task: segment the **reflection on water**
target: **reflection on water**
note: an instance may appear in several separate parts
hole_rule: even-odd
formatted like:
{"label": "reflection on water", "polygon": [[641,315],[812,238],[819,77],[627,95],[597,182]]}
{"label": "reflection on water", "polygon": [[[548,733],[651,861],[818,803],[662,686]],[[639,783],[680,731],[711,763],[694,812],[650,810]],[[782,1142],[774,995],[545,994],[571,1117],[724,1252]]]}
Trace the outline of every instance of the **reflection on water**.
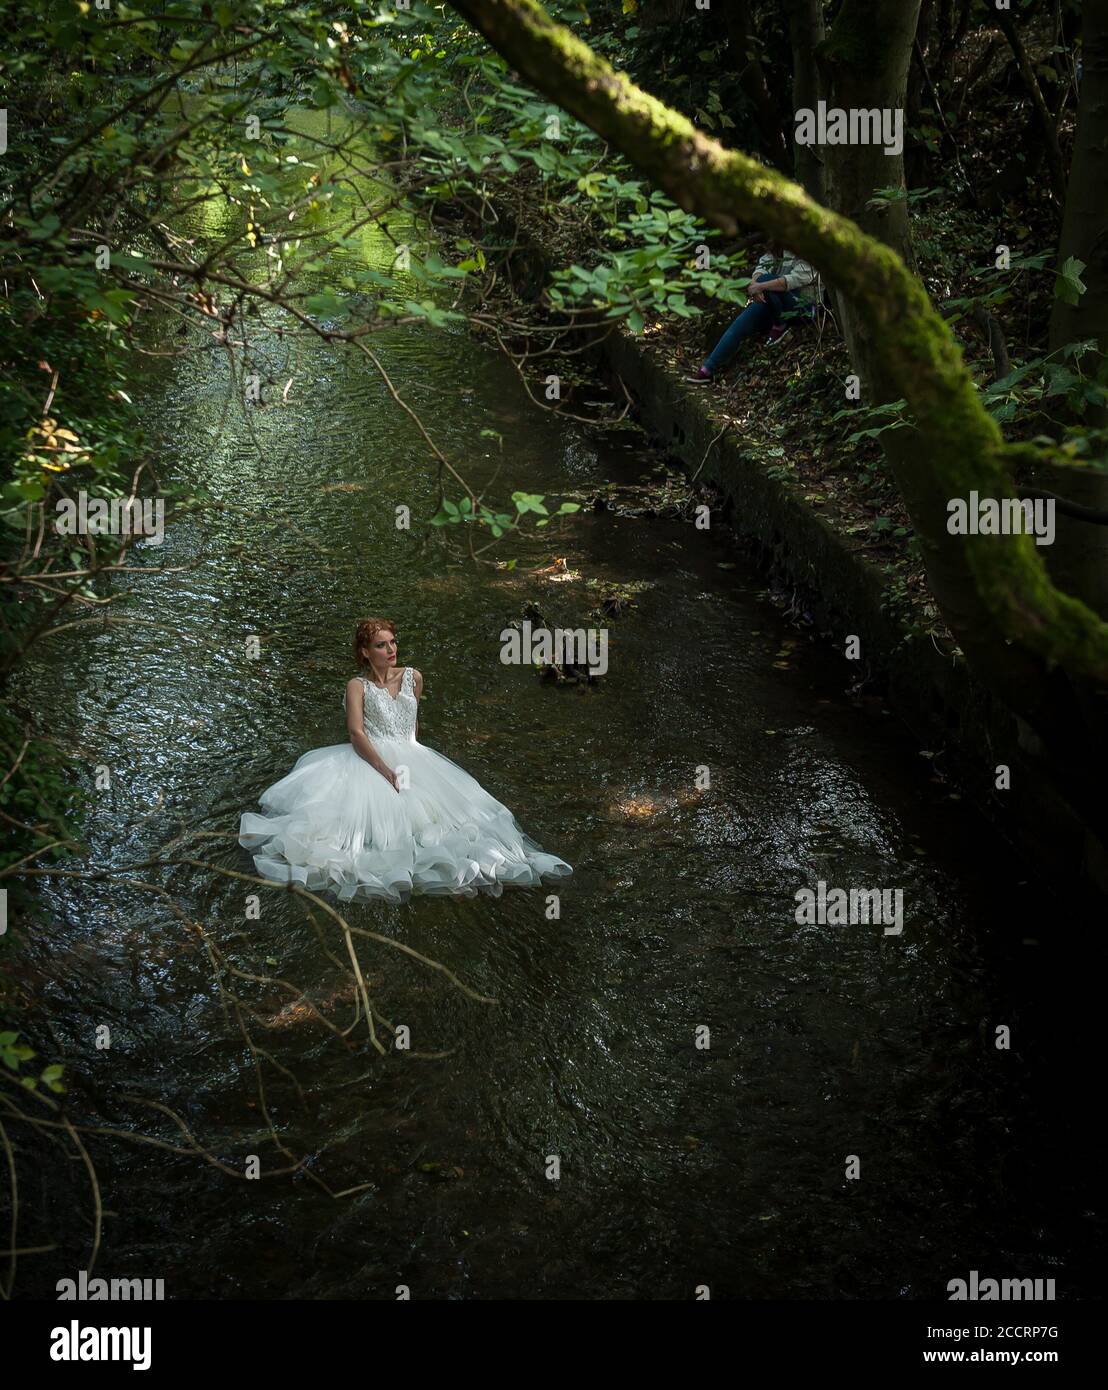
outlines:
{"label": "reflection on water", "polygon": [[[1082,1131],[1084,978],[1015,865],[942,787],[878,706],[847,703],[841,663],[785,626],[749,574],[692,526],[586,511],[504,547],[516,569],[473,568],[422,538],[438,498],[424,440],[362,356],[341,348],[268,337],[259,323],[256,349],[279,384],[249,416],[230,397],[223,356],[207,351],[162,360],[140,388],[164,477],[197,481],[225,508],[175,522],[145,562],[186,568],[135,584],[130,619],[44,652],[23,695],[53,709],[88,766],[107,764],[113,785],[91,799],[87,835],[95,861],[136,865],[184,835],[179,856],[249,873],[233,835],[240,813],[307,748],[340,741],[352,626],[368,613],[396,620],[402,660],[425,673],[420,737],[465,767],[576,871],[550,921],[544,894],[352,907],[348,918],[441,961],[493,1005],[477,1003],[400,953],[360,943],[367,984],[382,1015],[410,1027],[415,1050],[450,1050],[441,1061],[374,1055],[358,1028],[343,1040],[285,992],[239,985],[273,1027],[254,1030],[289,1075],[268,1067],[262,1095],[238,1029],[224,1011],[196,922],[237,969],[296,982],[340,1031],[356,1017],[341,939],[317,912],[322,939],[291,897],[263,892],[261,920],[246,919],[247,884],[182,862],[158,878],[171,900],[126,883],[56,885],[44,894],[48,918],[29,948],[73,1083],[109,1121],[173,1132],[120,1096],[165,1101],[230,1165],[286,1166],[266,1136],[264,1116],[332,1190],[369,1185],[336,1202],[303,1177],[239,1183],[197,1159],[103,1143],[96,1150],[109,1210],[101,1272],[165,1277],[168,1296],[392,1296],[398,1282],[420,1297],[688,1297],[702,1283],[717,1297],[937,1297],[970,1267],[1009,1277],[1057,1276],[1060,1297],[1088,1291],[1096,1199]],[[634,482],[652,460],[566,425],[529,403],[511,367],[458,331],[394,329],[373,339],[393,381],[464,475],[500,500],[518,487],[556,497],[615,478]],[[609,674],[601,684],[556,688],[499,661],[501,630],[531,603],[581,624],[591,601],[579,583],[553,583],[567,569],[589,580],[636,585],[635,602],[609,625]],[[818,882],[903,889],[905,933],[795,923],[795,892]],[[77,1229],[23,1277],[27,1293],[80,1266],[87,1238]],[[110,1052],[89,1047],[97,1024],[112,1028]],[[992,1046],[997,1024],[1013,1027],[1011,1052]],[[860,1156],[861,1180],[845,1180],[847,1156]],[[418,524],[397,529],[401,504]]]}

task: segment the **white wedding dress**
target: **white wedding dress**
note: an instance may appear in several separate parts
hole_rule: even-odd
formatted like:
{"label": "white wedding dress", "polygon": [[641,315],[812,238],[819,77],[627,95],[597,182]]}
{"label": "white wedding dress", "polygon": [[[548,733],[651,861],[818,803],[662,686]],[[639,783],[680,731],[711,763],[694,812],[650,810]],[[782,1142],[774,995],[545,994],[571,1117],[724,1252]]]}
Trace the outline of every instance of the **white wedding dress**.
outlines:
{"label": "white wedding dress", "polygon": [[417,702],[408,666],[395,699],[385,689],[362,678],[364,732],[382,759],[401,778],[399,792],[347,743],[315,749],[304,754],[287,775],[264,791],[259,801],[267,815],[246,812],[241,817],[239,842],[255,853],[254,862],[260,876],[280,882],[294,881],[313,891],[332,890],[341,900],[372,899],[403,902],[416,893],[474,897],[480,891],[499,897],[504,885],[534,886],[572,874],[570,865],[543,850],[522,831],[511,811],[485,791],[475,779],[451,761],[416,741]]}

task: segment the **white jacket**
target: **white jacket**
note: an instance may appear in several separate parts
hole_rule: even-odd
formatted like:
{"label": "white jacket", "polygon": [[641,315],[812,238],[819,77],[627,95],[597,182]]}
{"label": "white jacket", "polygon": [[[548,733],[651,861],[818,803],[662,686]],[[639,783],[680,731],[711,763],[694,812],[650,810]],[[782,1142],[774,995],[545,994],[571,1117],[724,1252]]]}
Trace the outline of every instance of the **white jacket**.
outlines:
{"label": "white jacket", "polygon": [[767,252],[760,257],[756,265],[754,274],[767,273],[775,278],[780,277],[785,279],[786,289],[797,293],[800,302],[809,304],[818,303],[820,296],[819,275],[811,265],[786,250],[780,260]]}

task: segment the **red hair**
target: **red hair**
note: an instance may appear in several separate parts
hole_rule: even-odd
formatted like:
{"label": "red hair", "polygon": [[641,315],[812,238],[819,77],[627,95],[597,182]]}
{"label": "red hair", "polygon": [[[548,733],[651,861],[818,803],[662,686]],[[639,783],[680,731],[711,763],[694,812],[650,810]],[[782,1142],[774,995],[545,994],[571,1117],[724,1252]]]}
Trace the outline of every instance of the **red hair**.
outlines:
{"label": "red hair", "polygon": [[396,639],[399,635],[394,622],[380,618],[369,618],[359,621],[356,628],[353,643],[355,662],[359,669],[365,668],[369,663],[364,653],[369,645],[380,631],[387,630],[392,632]]}

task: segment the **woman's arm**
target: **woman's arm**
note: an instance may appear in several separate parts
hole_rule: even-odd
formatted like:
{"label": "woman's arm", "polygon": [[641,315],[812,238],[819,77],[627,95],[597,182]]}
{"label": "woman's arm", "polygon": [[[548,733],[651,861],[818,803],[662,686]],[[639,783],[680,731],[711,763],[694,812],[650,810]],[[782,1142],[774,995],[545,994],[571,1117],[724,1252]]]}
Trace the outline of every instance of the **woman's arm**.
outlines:
{"label": "woman's arm", "polygon": [[798,258],[793,258],[792,262],[788,267],[787,273],[782,276],[784,288],[789,291],[796,291],[813,285],[817,278],[817,273],[810,264]]}
{"label": "woman's arm", "polygon": [[[413,668],[413,680],[417,707],[423,691],[423,679],[421,673]],[[417,743],[419,738],[419,731],[418,712],[415,728],[415,736]]]}
{"label": "woman's arm", "polygon": [[399,792],[396,773],[384,763],[366,735],[364,729],[363,701],[365,697],[363,685],[359,679],[353,677],[348,683],[346,690],[346,700],[347,728],[351,743],[356,753],[373,767]]}

